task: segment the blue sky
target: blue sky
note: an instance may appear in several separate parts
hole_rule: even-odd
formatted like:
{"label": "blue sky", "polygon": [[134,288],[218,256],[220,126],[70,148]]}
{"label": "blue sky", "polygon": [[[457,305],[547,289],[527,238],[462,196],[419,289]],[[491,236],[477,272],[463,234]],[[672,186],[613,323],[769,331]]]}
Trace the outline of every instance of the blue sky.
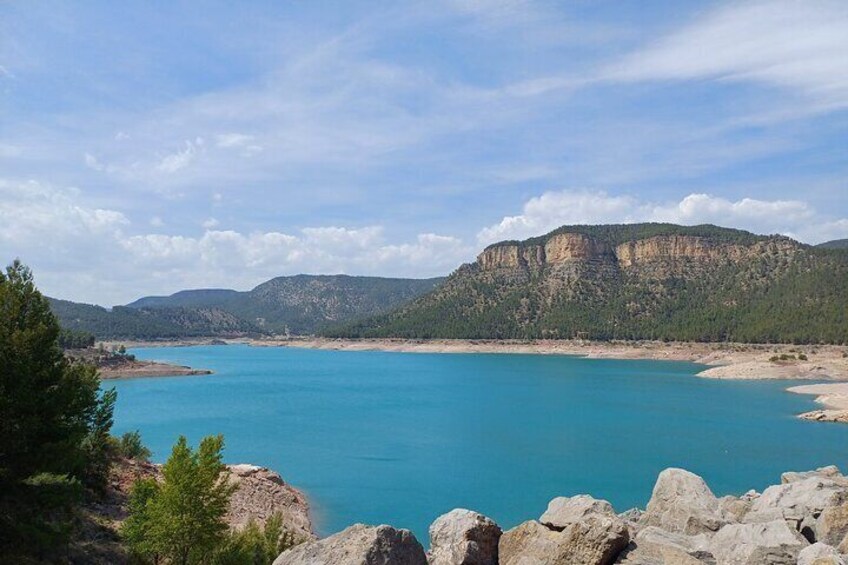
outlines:
{"label": "blue sky", "polygon": [[537,235],[565,223],[668,221],[689,224],[708,222],[765,233],[784,233],[811,244],[848,235],[848,4],[842,1],[706,2],[539,2],[528,0],[431,0],[402,2],[47,2],[11,1],[0,4],[0,249],[6,261],[18,256],[33,267],[40,286],[50,295],[107,305],[124,303],[142,295],[202,287],[248,288],[272,276],[304,272],[412,276],[443,276],[493,241]]}

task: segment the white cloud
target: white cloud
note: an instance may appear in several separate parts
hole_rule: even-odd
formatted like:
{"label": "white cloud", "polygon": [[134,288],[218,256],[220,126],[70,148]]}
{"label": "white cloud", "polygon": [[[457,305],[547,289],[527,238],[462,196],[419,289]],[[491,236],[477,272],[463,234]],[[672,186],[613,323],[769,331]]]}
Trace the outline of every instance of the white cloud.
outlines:
{"label": "white cloud", "polygon": [[[0,247],[7,255],[4,262],[19,256],[34,269],[39,283],[48,295],[108,305],[128,302],[144,294],[167,293],[186,288],[217,286],[245,289],[274,276],[303,273],[339,273],[392,276],[434,276],[448,273],[461,263],[472,258],[475,250],[455,238],[430,233],[418,235],[412,243],[391,243],[380,226],[353,228],[334,226],[309,227],[289,233],[272,231],[245,233],[235,230],[216,230],[213,217],[206,221],[204,231],[198,235],[175,235],[159,233],[131,233],[134,227],[122,212],[89,205],[80,190],[59,188],[35,182],[0,181]],[[149,221],[151,227],[160,228],[165,225],[157,215]]]}
{"label": "white cloud", "polygon": [[234,147],[240,147],[246,145],[254,139],[254,136],[240,133],[227,133],[216,135],[216,145],[223,148]]}
{"label": "white cloud", "polygon": [[193,162],[202,148],[204,144],[203,138],[199,137],[192,141],[186,139],[184,148],[163,157],[155,167],[158,172],[169,174],[175,173],[185,168]]}
{"label": "white cloud", "polygon": [[729,2],[705,14],[691,24],[659,40],[643,50],[633,53],[605,72],[606,78],[627,81],[656,80],[683,80],[705,78],[739,81],[754,81],[800,92],[826,108],[848,106],[848,2],[830,0],[773,0],[754,2]]}
{"label": "white cloud", "polygon": [[613,223],[664,222],[692,225],[707,223],[743,229],[764,234],[781,233],[809,243],[814,243],[848,236],[848,219],[833,219],[817,211],[807,203],[799,200],[765,200],[746,198],[734,201],[705,194],[690,194],[679,201],[667,202],[652,202],[625,195],[611,195],[602,191],[576,190],[548,191],[526,202],[520,215],[504,217],[499,223],[484,228],[478,232],[478,244],[483,245],[507,239],[522,239],[543,234],[563,225]]}
{"label": "white cloud", "polygon": [[220,222],[215,218],[214,217],[210,217],[203,221],[201,225],[205,229],[210,229],[214,228],[218,226]]}

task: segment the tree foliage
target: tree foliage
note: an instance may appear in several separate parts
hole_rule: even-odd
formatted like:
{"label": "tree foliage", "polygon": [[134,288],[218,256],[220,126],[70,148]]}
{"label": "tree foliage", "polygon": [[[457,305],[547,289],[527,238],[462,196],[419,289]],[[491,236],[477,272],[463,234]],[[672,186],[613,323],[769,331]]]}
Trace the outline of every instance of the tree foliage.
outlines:
{"label": "tree foliage", "polygon": [[235,487],[228,482],[226,468],[222,461],[223,436],[204,437],[196,451],[192,450],[182,435],[175,445],[169,458],[162,470],[163,482],[144,480],[134,484],[130,501],[130,515],[123,528],[122,532],[131,549],[139,558],[155,561],[161,559],[180,565],[210,562],[226,538],[227,526],[224,520],[230,497]]}
{"label": "tree foliage", "polygon": [[99,381],[94,367],[69,362],[64,356],[58,341],[60,329],[47,301],[36,288],[30,270],[16,260],[0,277],[0,549],[35,547],[46,549],[58,542],[66,531],[66,524],[59,518],[63,509],[67,510],[81,490],[80,485],[97,487],[103,484],[115,395],[114,390],[99,393]]}

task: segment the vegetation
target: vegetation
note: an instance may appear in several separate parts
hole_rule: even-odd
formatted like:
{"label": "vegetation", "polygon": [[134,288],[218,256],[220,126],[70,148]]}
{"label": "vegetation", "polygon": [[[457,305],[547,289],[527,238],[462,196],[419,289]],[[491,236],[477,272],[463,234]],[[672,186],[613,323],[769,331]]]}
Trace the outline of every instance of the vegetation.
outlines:
{"label": "vegetation", "polygon": [[[710,226],[683,227],[666,224],[639,224],[624,226],[571,226],[551,232],[578,231],[612,244],[659,234],[699,235],[715,246],[731,244],[761,246],[737,258],[706,262],[682,258],[675,262],[660,259],[653,263],[621,269],[613,257],[575,263],[561,268],[548,265],[537,271],[522,267],[489,272],[476,264],[462,266],[435,291],[391,313],[339,325],[324,332],[329,337],[372,337],[492,339],[585,338],[600,340],[627,339],[773,343],[848,343],[848,253],[804,246],[782,237],[766,237]],[[526,245],[542,243],[549,235],[520,243]]]}
{"label": "vegetation", "polygon": [[143,479],[134,485],[130,501],[130,514],[123,527],[123,534],[133,552],[139,559],[158,562],[162,559],[180,565],[210,562],[218,549],[227,541],[227,525],[224,519],[231,495],[236,487],[228,482],[226,468],[222,462],[223,436],[211,436],[203,439],[196,452],[189,447],[185,437],[180,437],[163,469],[163,479],[161,483],[151,479]]}
{"label": "vegetation", "polygon": [[140,299],[127,306],[117,306],[109,310],[102,307],[52,299],[51,306],[65,329],[90,332],[99,338],[160,339],[190,337],[221,337],[275,333],[309,334],[333,322],[382,313],[407,302],[433,289],[442,279],[415,280],[368,277],[299,275],[291,277],[279,277],[266,282],[247,292],[214,289],[183,291],[168,297],[148,297]]}
{"label": "vegetation", "polygon": [[0,277],[0,428],[0,554],[11,558],[23,552],[36,551],[47,556],[68,537],[72,509],[87,488],[96,490],[104,485],[111,444],[109,434],[116,395],[114,390],[99,392],[99,380],[93,367],[68,361],[59,345],[60,329],[47,301],[36,288],[29,270],[17,260]]}
{"label": "vegetation", "polygon": [[283,527],[282,515],[278,513],[268,519],[263,528],[253,521],[249,522],[243,530],[230,532],[221,546],[216,552],[213,562],[217,565],[266,565],[273,562],[279,554],[300,542],[291,532],[286,531]]}
{"label": "vegetation", "polygon": [[136,431],[124,433],[118,441],[116,449],[120,456],[142,462],[147,462],[151,455],[151,451],[143,444],[140,433],[137,429]]}
{"label": "vegetation", "polygon": [[95,336],[89,332],[67,329],[61,329],[58,338],[59,347],[64,350],[71,349],[83,349],[93,347],[95,342]]}

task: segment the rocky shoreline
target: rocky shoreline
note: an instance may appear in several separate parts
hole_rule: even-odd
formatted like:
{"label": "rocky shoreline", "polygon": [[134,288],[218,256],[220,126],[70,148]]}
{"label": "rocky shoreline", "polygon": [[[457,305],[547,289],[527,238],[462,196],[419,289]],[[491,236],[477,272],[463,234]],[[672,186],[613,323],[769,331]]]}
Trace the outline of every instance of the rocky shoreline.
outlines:
{"label": "rocky shoreline", "polygon": [[716,497],[701,477],[681,469],[666,469],[659,476],[645,510],[635,509],[617,514],[608,502],[585,495],[553,498],[541,515],[504,532],[493,520],[471,510],[456,509],[436,519],[429,529],[430,547],[428,554],[411,532],[386,525],[372,526],[357,524],[324,539],[304,543],[284,552],[274,561],[274,565],[372,565],[383,564],[414,565],[758,565],[845,565],[848,551],[848,479],[832,466],[811,471],[783,473],[780,484],[768,487],[761,493],[750,491],[741,496]]}
{"label": "rocky shoreline", "polygon": [[[80,533],[70,546],[71,563],[100,563],[104,564],[127,563],[131,561],[118,533],[121,523],[127,518],[129,493],[134,482],[141,478],[161,478],[161,465],[129,459],[119,459],[111,470],[105,494],[83,508],[77,528]],[[315,540],[316,536],[311,519],[309,501],[304,493],[285,482],[279,474],[266,468],[247,464],[227,465],[229,473],[228,480],[237,487],[230,500],[230,504],[225,520],[231,529],[237,530],[246,526],[251,520],[262,526],[275,513],[281,514],[285,530],[300,540]]]}

